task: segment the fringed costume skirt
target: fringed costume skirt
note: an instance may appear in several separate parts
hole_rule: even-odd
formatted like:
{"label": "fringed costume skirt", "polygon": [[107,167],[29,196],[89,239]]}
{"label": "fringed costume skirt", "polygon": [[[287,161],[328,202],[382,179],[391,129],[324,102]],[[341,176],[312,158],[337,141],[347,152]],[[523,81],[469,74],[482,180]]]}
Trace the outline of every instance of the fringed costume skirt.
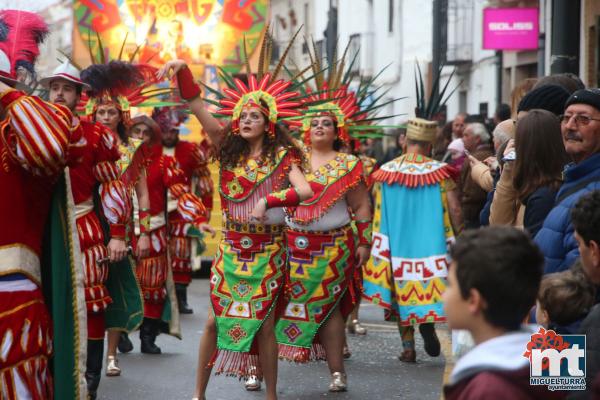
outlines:
{"label": "fringed costume skirt", "polygon": [[289,291],[289,300],[283,313],[276,326],[276,335],[279,346],[279,358],[302,363],[310,361],[325,360],[325,351],[318,339],[319,330],[337,306],[345,317],[350,313],[356,298],[353,285],[355,246],[354,236],[350,225],[338,229],[324,232],[312,232],[289,229],[285,232],[288,249]]}
{"label": "fringed costume skirt", "polygon": [[283,243],[282,226],[274,225],[240,224],[227,223],[212,267],[210,283],[212,308],[214,313],[217,331],[217,350],[211,362],[216,366],[216,374],[224,373],[231,376],[246,377],[253,366],[259,372],[258,353],[254,338],[264,322],[272,312],[277,316],[278,303],[283,299],[282,292],[285,277],[286,255]]}

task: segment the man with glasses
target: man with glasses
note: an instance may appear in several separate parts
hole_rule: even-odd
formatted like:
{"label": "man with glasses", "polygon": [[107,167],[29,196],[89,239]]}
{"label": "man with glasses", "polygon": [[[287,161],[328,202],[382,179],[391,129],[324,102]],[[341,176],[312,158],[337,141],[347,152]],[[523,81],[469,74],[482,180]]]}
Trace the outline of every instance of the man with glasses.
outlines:
{"label": "man with glasses", "polygon": [[559,117],[563,139],[566,151],[574,161],[566,166],[564,173],[564,181],[557,195],[554,207],[547,217],[542,228],[535,237],[535,241],[543,251],[545,258],[545,273],[558,272],[569,268],[579,256],[578,248],[570,218],[570,211],[581,196],[594,190],[600,189],[600,88],[578,90],[573,93],[566,102],[564,114]]}

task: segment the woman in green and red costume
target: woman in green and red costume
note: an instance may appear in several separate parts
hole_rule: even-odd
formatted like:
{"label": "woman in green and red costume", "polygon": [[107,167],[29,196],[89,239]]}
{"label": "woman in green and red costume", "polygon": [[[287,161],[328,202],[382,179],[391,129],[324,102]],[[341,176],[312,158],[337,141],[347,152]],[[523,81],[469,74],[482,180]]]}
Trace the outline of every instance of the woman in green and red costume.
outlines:
{"label": "woman in green and red costume", "polygon": [[[371,206],[361,161],[357,157],[340,151],[341,146],[349,144],[348,127],[366,116],[360,109],[355,94],[347,90],[344,84],[338,88],[331,78],[327,83],[317,81],[318,94],[311,96],[306,100],[321,104],[306,108],[302,129],[307,150],[309,168],[305,175],[315,195],[294,208],[288,208],[286,239],[288,246],[289,302],[276,327],[280,358],[301,363],[316,360],[327,360],[331,375],[329,391],[346,391],[346,377],[343,360],[345,318],[353,309],[358,294],[354,292],[352,282],[355,268],[360,268],[368,258],[370,247]],[[351,224],[354,219],[360,237],[357,244]]]}
{"label": "woman in green and red costume", "polygon": [[[229,86],[221,95],[219,114],[230,117],[230,121],[223,125],[208,111],[200,97],[200,89],[194,81],[190,70],[181,60],[168,62],[161,71],[159,78],[173,71],[176,75],[181,97],[189,101],[190,110],[197,117],[216,149],[216,156],[220,163],[220,177],[219,188],[224,215],[223,238],[211,270],[211,308],[200,345],[197,381],[195,396],[200,399],[204,397],[211,370],[216,363],[217,372],[247,378],[250,374],[263,375],[266,383],[266,399],[276,399],[277,351],[274,328],[278,305],[283,299],[286,259],[283,237],[284,215],[282,207],[295,205],[313,195],[300,169],[301,155],[279,122],[282,118],[301,115],[296,109],[302,104],[296,99],[298,93],[289,91],[290,82],[273,79],[283,66],[283,60],[271,75],[261,67],[269,64],[259,61],[259,72],[255,75],[248,70],[248,84],[227,75],[224,79]],[[262,60],[267,59],[265,51],[270,46],[263,46]]]}

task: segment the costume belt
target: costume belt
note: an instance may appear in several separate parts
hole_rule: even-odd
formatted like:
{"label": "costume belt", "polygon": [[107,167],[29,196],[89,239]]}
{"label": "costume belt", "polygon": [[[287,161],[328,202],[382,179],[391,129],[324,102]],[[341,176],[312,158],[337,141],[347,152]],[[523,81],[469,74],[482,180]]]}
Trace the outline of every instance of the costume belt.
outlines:
{"label": "costume belt", "polygon": [[3,276],[20,273],[25,275],[40,287],[41,285],[41,270],[39,256],[24,244],[16,243],[0,247],[0,276]]}
{"label": "costume belt", "polygon": [[223,225],[224,231],[232,231],[240,233],[246,233],[269,234],[278,234],[282,233],[284,229],[284,225],[268,225],[249,223],[240,223],[229,221],[225,221]]}
{"label": "costume belt", "polygon": [[333,235],[346,232],[348,229],[352,229],[352,225],[350,224],[346,224],[346,225],[330,230],[323,231],[303,230],[290,227],[286,227],[288,231],[293,232],[311,235],[309,234],[322,235]]}
{"label": "costume belt", "polygon": [[75,218],[78,219],[88,213],[92,211],[93,211],[94,207],[93,200],[92,198],[89,199],[75,205]]}
{"label": "costume belt", "polygon": [[[152,231],[166,225],[166,219],[164,213],[161,213],[156,215],[152,215],[150,218],[149,231]],[[140,219],[136,219],[135,224],[135,235],[138,236],[140,235],[139,220]]]}

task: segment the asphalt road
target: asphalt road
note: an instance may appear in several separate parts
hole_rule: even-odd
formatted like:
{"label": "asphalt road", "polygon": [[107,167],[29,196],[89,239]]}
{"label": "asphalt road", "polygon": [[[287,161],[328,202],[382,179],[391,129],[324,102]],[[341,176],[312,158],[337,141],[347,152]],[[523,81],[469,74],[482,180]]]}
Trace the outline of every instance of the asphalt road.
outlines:
{"label": "asphalt road", "polygon": [[[404,364],[397,359],[401,345],[399,335],[395,325],[383,321],[383,312],[374,305],[362,303],[360,314],[361,319],[369,329],[367,336],[348,336],[349,344],[353,355],[346,363],[349,387],[346,393],[328,393],[329,374],[325,362],[300,365],[279,361],[278,395],[280,400],[296,400],[329,399],[342,400],[375,399],[379,400],[396,399],[440,399],[442,383],[446,364],[444,356],[430,358],[424,353],[421,338],[417,334],[417,364]],[[132,353],[118,355],[123,374],[119,377],[102,377],[98,399],[126,399],[130,400],[141,399],[191,399],[195,384],[198,344],[206,316],[208,304],[208,279],[195,279],[189,289],[188,300],[195,311],[193,315],[182,316],[183,341],[164,335],[159,336],[157,343],[162,349],[163,355],[144,355],[139,352],[139,341],[137,332],[131,335],[135,348]],[[234,378],[214,375],[209,384],[207,400],[223,400],[264,399],[264,392],[248,392],[244,390],[243,383]],[[449,332],[442,326],[437,330],[442,342],[443,354],[449,354]]]}

